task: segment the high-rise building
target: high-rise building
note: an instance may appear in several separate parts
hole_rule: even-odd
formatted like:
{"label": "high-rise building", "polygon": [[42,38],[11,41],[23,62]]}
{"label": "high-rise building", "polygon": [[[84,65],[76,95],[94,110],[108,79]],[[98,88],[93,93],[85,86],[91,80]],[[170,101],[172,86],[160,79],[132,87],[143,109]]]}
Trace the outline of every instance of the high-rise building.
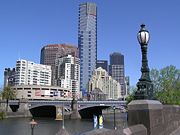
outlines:
{"label": "high-rise building", "polygon": [[50,65],[52,69],[52,85],[55,85],[55,59],[58,57],[62,57],[68,55],[66,54],[71,54],[72,56],[79,57],[79,52],[77,47],[72,45],[66,44],[52,44],[44,46],[41,50],[41,55],[40,62],[41,64]]}
{"label": "high-rise building", "polygon": [[93,92],[93,90],[98,88],[99,89],[106,95],[106,99],[116,99],[116,100],[120,98],[121,98],[121,88],[119,82],[118,82],[110,76],[109,77],[108,72],[100,67],[96,69],[95,69],[91,78],[89,82],[89,92],[90,94],[92,90]]}
{"label": "high-rise building", "polygon": [[87,2],[88,3],[83,3],[79,5],[79,15],[78,34],[78,45],[79,49],[80,67],[80,89],[83,93],[83,95],[87,92],[88,88],[88,83],[93,71],[96,67],[97,53],[97,8],[95,3],[91,3]]}
{"label": "high-rise building", "polygon": [[96,64],[96,68],[97,68],[101,67],[107,71],[108,71],[108,61],[106,60],[97,60]]}
{"label": "high-rise building", "polygon": [[122,53],[115,52],[111,54],[110,55],[110,60],[109,73],[114,79],[120,83],[121,87],[121,95],[124,95],[122,96],[126,95],[127,91],[126,93],[125,79],[124,62],[124,55],[120,54]]}
{"label": "high-rise building", "polygon": [[9,86],[14,86],[15,84],[15,68],[10,69],[12,68],[5,68],[4,75],[4,87]]}
{"label": "high-rise building", "polygon": [[76,97],[78,95],[80,95],[80,62],[79,58],[75,57],[72,56],[72,55],[68,55],[63,57],[58,58],[57,57],[55,62],[56,68],[56,73],[55,71],[56,76],[56,78],[55,76],[57,86],[61,86],[59,87],[70,89],[70,91],[75,95],[76,93]]}
{"label": "high-rise building", "polygon": [[39,64],[37,64],[33,62],[25,60],[17,60],[16,62],[15,85],[37,85],[50,86],[51,84],[51,66]]}

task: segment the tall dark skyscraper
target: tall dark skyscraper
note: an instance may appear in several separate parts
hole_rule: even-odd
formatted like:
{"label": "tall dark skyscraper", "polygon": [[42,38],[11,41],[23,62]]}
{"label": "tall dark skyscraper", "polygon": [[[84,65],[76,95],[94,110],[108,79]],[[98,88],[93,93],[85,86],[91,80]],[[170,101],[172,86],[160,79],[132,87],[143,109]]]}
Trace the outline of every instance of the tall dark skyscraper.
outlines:
{"label": "tall dark skyscraper", "polygon": [[83,95],[87,92],[88,88],[88,83],[91,77],[92,73],[92,71],[96,68],[97,52],[97,8],[95,3],[91,3],[87,2],[89,3],[83,3],[79,5],[79,15],[78,34],[78,45],[79,49],[80,67],[80,90],[82,91]]}
{"label": "tall dark skyscraper", "polygon": [[101,67],[107,71],[108,73],[108,61],[106,60],[97,60],[96,64],[96,68]]}
{"label": "tall dark skyscraper", "polygon": [[111,54],[110,55],[110,60],[109,73],[114,79],[120,83],[121,87],[121,95],[123,95],[123,97],[126,93],[125,79],[124,62],[124,55],[120,54],[122,53],[115,52]]}

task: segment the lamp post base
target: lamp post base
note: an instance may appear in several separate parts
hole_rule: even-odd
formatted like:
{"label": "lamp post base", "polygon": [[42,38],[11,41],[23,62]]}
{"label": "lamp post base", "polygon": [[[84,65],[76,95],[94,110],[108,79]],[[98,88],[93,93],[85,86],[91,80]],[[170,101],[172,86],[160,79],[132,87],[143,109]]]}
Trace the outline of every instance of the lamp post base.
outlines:
{"label": "lamp post base", "polygon": [[161,126],[163,122],[164,121],[162,115],[163,117],[163,106],[159,101],[155,100],[134,100],[128,104],[128,126],[130,126],[138,124],[142,124],[147,128],[148,134],[149,135],[155,135],[159,134],[160,131],[163,131],[163,126]]}
{"label": "lamp post base", "polygon": [[140,79],[138,83],[137,84],[137,88],[138,88],[136,92],[135,93],[134,99],[136,100],[145,99],[153,99],[153,85],[151,81],[143,80]]}

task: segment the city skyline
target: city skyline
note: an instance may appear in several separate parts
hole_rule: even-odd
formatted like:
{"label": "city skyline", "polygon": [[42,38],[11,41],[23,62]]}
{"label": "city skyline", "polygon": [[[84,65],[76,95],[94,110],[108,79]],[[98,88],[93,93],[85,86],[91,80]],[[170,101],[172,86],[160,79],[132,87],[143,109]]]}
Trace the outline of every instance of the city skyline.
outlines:
{"label": "city skyline", "polygon": [[[139,31],[141,23],[145,23],[147,29],[150,33],[150,41],[148,47],[148,56],[150,69],[155,68],[162,68],[171,64],[177,66],[175,67],[180,68],[179,58],[178,60],[179,52],[179,45],[178,36],[180,32],[180,27],[177,25],[180,24],[180,17],[178,14],[180,10],[178,6],[180,3],[178,0],[171,1],[144,1],[140,0],[135,2],[114,0],[113,3],[109,0],[104,0],[103,3],[97,0],[92,0],[89,2],[95,2],[98,8],[97,41],[97,59],[105,60],[109,60],[109,54],[115,52],[119,52],[123,54],[125,59],[125,75],[130,77],[130,85],[135,85],[140,77],[141,59],[140,45],[137,40],[137,32]],[[78,8],[79,4],[88,1],[80,0],[76,1],[57,0],[50,2],[47,0],[41,0],[37,1],[33,0],[31,1],[10,1],[3,1],[0,5],[0,16],[1,20],[0,27],[2,34],[0,38],[1,49],[0,80],[0,86],[3,86],[4,76],[4,69],[11,67],[11,68],[15,67],[16,60],[20,59],[24,59],[40,63],[40,51],[43,46],[50,44],[68,43],[78,45]]]}

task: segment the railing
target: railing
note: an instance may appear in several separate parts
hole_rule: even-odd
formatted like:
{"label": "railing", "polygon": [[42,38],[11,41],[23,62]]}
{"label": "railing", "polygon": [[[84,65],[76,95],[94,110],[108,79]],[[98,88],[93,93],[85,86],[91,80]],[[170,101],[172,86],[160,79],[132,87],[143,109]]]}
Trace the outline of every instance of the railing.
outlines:
{"label": "railing", "polygon": [[[71,104],[72,102],[72,100],[60,100],[62,101],[58,100],[60,101],[48,100],[25,100],[27,101],[23,100],[9,100],[9,104],[14,105],[16,105],[20,103],[24,103],[37,104],[64,104],[62,103],[67,104]],[[82,105],[95,104],[99,104],[104,105],[102,104],[107,105],[121,105],[125,106],[127,102],[128,101],[77,101],[77,104]],[[0,103],[6,103],[6,100],[1,100]]]}

